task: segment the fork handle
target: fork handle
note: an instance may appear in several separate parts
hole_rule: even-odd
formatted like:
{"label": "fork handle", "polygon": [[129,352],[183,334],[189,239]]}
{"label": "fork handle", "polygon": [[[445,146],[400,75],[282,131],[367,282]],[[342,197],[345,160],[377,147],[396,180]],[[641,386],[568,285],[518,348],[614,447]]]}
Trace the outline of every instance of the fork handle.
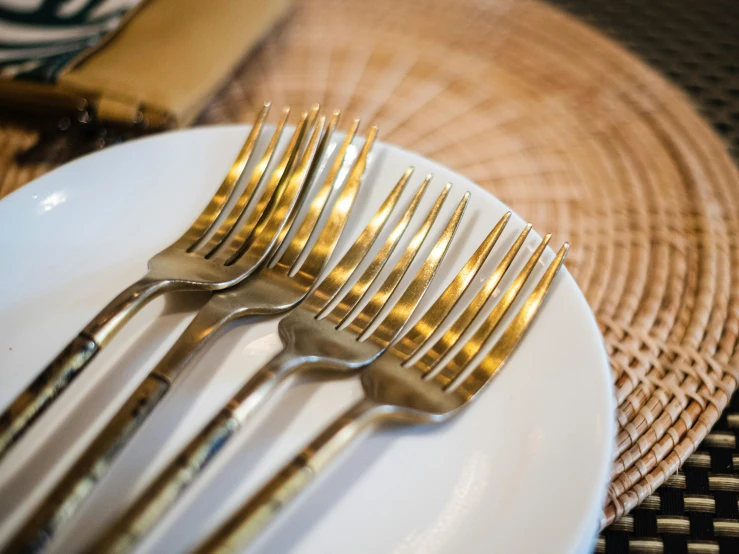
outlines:
{"label": "fork handle", "polygon": [[79,334],[60,353],[31,383],[11,404],[0,417],[0,459],[30,426],[37,417],[43,412],[95,355],[99,349],[98,345],[92,340]]}
{"label": "fork handle", "polygon": [[211,421],[176,457],[113,525],[107,528],[104,532],[87,551],[90,554],[122,554],[132,551],[168,510],[197,478],[216,455],[235,434],[241,426],[229,409],[224,409],[214,417]]}
{"label": "fork handle", "polygon": [[256,494],[201,545],[194,552],[198,554],[229,553],[242,551],[282,510],[293,499],[312,482],[319,472],[329,465],[353,440],[361,436],[385,412],[386,408],[365,398],[352,406],[326,428],[290,462],[277,473]]}
{"label": "fork handle", "polygon": [[9,549],[2,552],[40,552],[63,525],[73,516],[106,473],[119,454],[143,424],[155,407],[164,397],[177,377],[184,368],[203,347],[229,320],[229,314],[222,311],[220,302],[214,300],[215,296],[198,313],[174,344],[88,447],[70,468],[12,540]]}
{"label": "fork handle", "polygon": [[42,551],[52,539],[58,530],[78,508],[90,491],[106,472],[112,462],[151,411],[164,396],[169,388],[169,382],[156,377],[150,376],[143,381],[118,412],[59,483],[3,551],[8,553],[15,552],[34,553]]}
{"label": "fork handle", "polygon": [[122,292],[88,323],[84,330],[67,345],[21,393],[0,416],[0,460],[31,426],[52,404],[87,366],[98,352],[123,326],[129,319],[149,301],[166,289],[171,284],[165,281],[142,278]]}
{"label": "fork handle", "polygon": [[289,351],[283,350],[252,376],[228,403],[190,442],[154,480],[113,524],[109,526],[87,551],[90,554],[122,554],[132,551],[136,546],[205,470],[208,465],[282,382],[298,368],[301,360]]}

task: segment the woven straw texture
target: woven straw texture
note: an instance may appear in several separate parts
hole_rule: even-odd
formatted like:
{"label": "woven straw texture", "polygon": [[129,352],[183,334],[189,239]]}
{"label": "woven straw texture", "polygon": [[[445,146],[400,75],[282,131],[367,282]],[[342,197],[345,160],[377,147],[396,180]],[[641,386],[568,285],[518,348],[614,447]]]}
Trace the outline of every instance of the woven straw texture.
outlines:
{"label": "woven straw texture", "polygon": [[[640,0],[549,0],[584,19],[626,46],[690,94],[702,114],[728,143],[735,161],[739,159],[739,66],[736,61],[739,50],[739,4],[732,0],[651,0],[647,3]],[[596,553],[621,554],[685,554],[689,553],[732,554],[739,552],[739,407],[739,393],[735,392],[731,402],[711,431],[678,472],[628,515],[604,530],[596,545]]]}
{"label": "woven straw texture", "polygon": [[[571,240],[573,247],[567,264],[597,316],[611,361],[618,407],[617,453],[602,524],[614,522],[643,502],[684,464],[723,412],[739,378],[737,343],[739,323],[739,175],[721,141],[680,92],[613,42],[549,6],[529,1],[316,0],[299,2],[295,12],[248,60],[199,120],[200,124],[250,120],[263,100],[300,107],[317,102],[379,124],[381,138],[430,157],[472,178],[542,230],[552,230],[555,242]],[[13,154],[33,142],[33,132],[5,126],[0,135],[0,196],[63,161],[52,156],[44,163],[21,168],[13,162]]]}
{"label": "woven straw texture", "polygon": [[595,554],[734,554],[739,552],[739,449],[737,443],[739,428],[739,394],[735,394],[730,404],[712,430],[686,462],[679,472],[667,479],[665,483],[630,513],[605,529],[595,545]]}

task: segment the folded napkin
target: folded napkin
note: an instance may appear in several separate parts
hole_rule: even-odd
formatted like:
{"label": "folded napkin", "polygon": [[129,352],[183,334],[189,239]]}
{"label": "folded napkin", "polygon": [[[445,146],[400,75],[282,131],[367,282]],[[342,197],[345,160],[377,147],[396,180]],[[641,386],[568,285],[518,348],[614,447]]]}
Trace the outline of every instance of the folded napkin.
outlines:
{"label": "folded napkin", "polygon": [[0,104],[5,107],[45,111],[84,111],[101,123],[145,126],[151,128],[182,126],[190,123],[245,56],[287,11],[291,0],[147,0],[61,1],[38,0],[20,8],[0,7]]}

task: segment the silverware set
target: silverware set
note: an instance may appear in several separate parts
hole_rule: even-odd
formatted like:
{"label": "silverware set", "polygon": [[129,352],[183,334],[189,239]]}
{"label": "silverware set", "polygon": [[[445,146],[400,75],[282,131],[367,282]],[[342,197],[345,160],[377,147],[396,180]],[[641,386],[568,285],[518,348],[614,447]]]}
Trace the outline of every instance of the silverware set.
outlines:
{"label": "silverware set", "polygon": [[[498,290],[532,229],[528,224],[484,280],[481,273],[509,221],[510,213],[499,220],[466,263],[423,313],[417,313],[456,237],[469,200],[467,192],[448,217],[441,215],[452,185],[447,183],[426,214],[417,214],[432,177],[427,175],[406,205],[400,198],[411,187],[412,167],[402,175],[351,246],[329,270],[329,263],[350,219],[366,170],[377,130],[371,127],[360,149],[353,145],[360,123],[355,119],[340,144],[333,141],[340,114],[321,115],[318,105],[302,114],[284,149],[280,147],[290,111],[285,108],[263,152],[259,146],[269,108],[267,103],[260,112],[233,166],[201,215],[179,239],[149,260],[147,274],[116,297],[58,355],[0,417],[0,459],[88,365],[138,310],[158,295],[175,290],[209,291],[213,294],[176,341],[5,546],[3,553],[42,552],[81,506],[134,435],[192,362],[233,320],[282,315],[278,328],[283,349],[260,368],[86,551],[92,553],[129,553],[170,509],[224,447],[271,396],[295,377],[325,380],[359,376],[365,396],[334,421],[261,488],[195,551],[200,552],[239,552],[353,440],[388,423],[409,425],[442,423],[461,411],[503,366],[533,321],[566,255],[569,245],[563,245],[526,298],[521,293],[550,241],[546,235],[505,290]],[[522,306],[503,323],[517,299]],[[479,290],[472,297],[472,286],[480,282]]]}

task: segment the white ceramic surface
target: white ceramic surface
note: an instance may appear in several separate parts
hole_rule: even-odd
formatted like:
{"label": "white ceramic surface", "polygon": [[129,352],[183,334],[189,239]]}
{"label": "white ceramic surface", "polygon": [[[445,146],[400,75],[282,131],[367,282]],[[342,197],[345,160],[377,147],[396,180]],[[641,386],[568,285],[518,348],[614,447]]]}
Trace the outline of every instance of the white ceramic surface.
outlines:
{"label": "white ceramic surface", "polygon": [[[561,553],[587,550],[593,539],[605,493],[612,450],[614,404],[608,363],[594,318],[571,276],[562,270],[539,317],[502,374],[467,411],[444,427],[385,430],[364,440],[339,461],[251,550],[256,552],[347,553]],[[177,132],[132,142],[78,160],[40,178],[0,201],[0,408],[4,408],[37,372],[114,294],[144,273],[148,258],[179,235],[196,216],[219,183],[246,134],[246,126],[228,126]],[[0,464],[0,544],[5,539],[167,348],[207,297],[179,294],[157,300],[138,316]],[[131,444],[51,550],[58,553],[75,552],[98,531],[192,435],[257,367],[279,349],[275,319],[250,324],[233,324],[219,342],[194,364]],[[182,552],[198,543],[274,469],[362,392],[356,379],[324,384],[298,384],[286,390],[218,460],[138,550],[142,552]],[[440,291],[506,209],[499,201],[462,177],[417,155],[377,144],[349,232],[338,248],[346,249],[407,165],[416,166],[413,186],[429,171],[435,175],[425,206],[447,181],[455,183],[444,211],[447,215],[465,191],[471,191],[471,202],[453,248],[440,271],[433,290]],[[524,223],[515,215],[487,267],[492,268]]]}

